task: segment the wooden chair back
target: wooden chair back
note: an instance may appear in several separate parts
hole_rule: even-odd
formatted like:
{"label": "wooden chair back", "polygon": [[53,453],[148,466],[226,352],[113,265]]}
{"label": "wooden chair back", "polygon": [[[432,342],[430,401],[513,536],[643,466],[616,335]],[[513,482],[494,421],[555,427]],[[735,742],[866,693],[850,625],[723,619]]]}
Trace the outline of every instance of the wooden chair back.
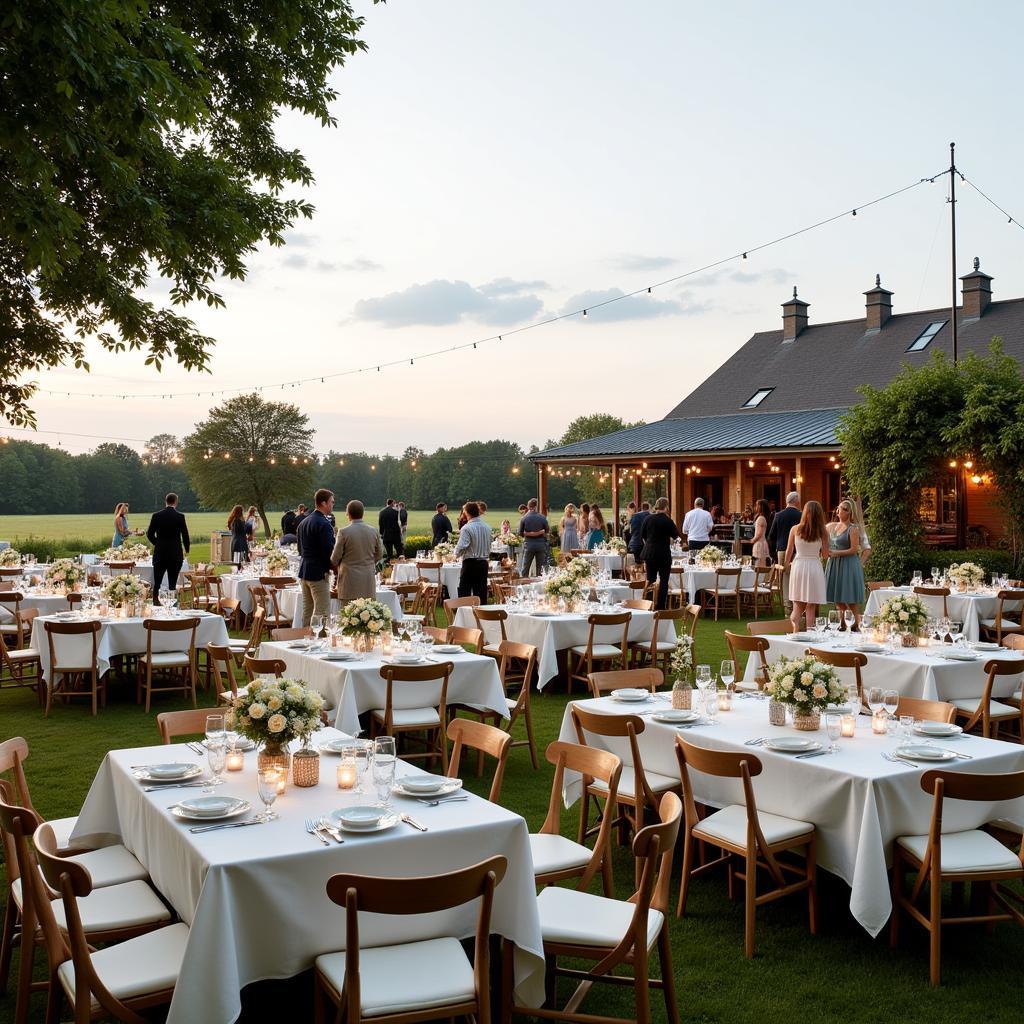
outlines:
{"label": "wooden chair back", "polygon": [[596,699],[604,694],[620,688],[629,688],[646,689],[653,693],[664,683],[664,675],[661,669],[651,666],[641,668],[592,672],[588,676],[593,695]]}
{"label": "wooden chair back", "polygon": [[266,588],[284,588],[296,585],[297,579],[293,576],[288,575],[286,576],[263,576],[259,577],[259,584]]}
{"label": "wooden chair back", "polygon": [[944,618],[949,616],[947,599],[950,595],[950,589],[947,587],[925,586],[915,586],[912,593],[923,597],[942,598],[942,614]]}
{"label": "wooden chair back", "polygon": [[[98,639],[101,628],[100,622],[94,620],[82,622],[59,622],[47,620],[43,623],[47,638],[50,661],[51,689],[58,674],[70,671],[98,671]],[[87,662],[80,664],[72,663],[81,660],[77,655],[71,662],[63,662],[58,657],[54,637],[80,637],[89,635],[91,640],[91,652]]]}
{"label": "wooden chair back", "polygon": [[42,820],[32,803],[23,765],[29,754],[29,748],[26,740],[19,736],[0,742],[0,776],[9,774],[13,787],[13,799],[15,803],[32,811],[38,819]]}
{"label": "wooden chair back", "polygon": [[171,743],[174,737],[185,735],[200,735],[205,734],[207,717],[212,714],[223,714],[223,711],[216,708],[198,708],[158,713],[156,720],[162,743],[166,745]]}
{"label": "wooden chair back", "polygon": [[270,636],[272,641],[289,641],[310,638],[312,637],[312,631],[310,627],[279,627],[271,630]]}
{"label": "wooden chair back", "polygon": [[[452,664],[448,661],[423,665],[409,665],[383,664],[379,671],[386,684],[385,721],[384,734],[391,734],[394,728],[393,715],[395,708],[396,683],[402,694],[402,700],[398,707],[436,707],[442,724],[446,721],[447,707],[447,691]],[[412,699],[406,695],[415,691],[418,695]],[[447,760],[447,745],[443,744],[445,751],[444,760]],[[423,695],[429,689],[429,696]],[[428,689],[430,683],[436,685]]]}
{"label": "wooden chair back", "polygon": [[443,608],[448,626],[454,626],[457,610],[461,607],[468,607],[475,608],[480,606],[480,598],[474,595],[473,596],[450,598],[444,600]]}
{"label": "wooden chair back", "polygon": [[274,658],[262,659],[246,655],[243,661],[243,665],[247,679],[250,683],[259,675],[272,675],[278,678],[282,678],[287,670],[286,664],[283,660]]}
{"label": "wooden chair back", "polygon": [[500,643],[505,643],[507,639],[506,628],[505,624],[508,618],[508,612],[502,608],[481,607],[473,607],[473,616],[478,628],[486,635],[486,628],[482,623],[489,622],[498,622],[500,633]]}
{"label": "wooden chair back", "polygon": [[214,682],[215,698],[220,699],[222,693],[229,692],[233,700],[237,696],[237,684],[235,678],[235,665],[231,650],[225,645],[218,645],[211,642],[206,644],[207,662],[210,667]]}
{"label": "wooden chair back", "polygon": [[853,651],[838,651],[809,647],[805,652],[822,663],[838,669],[849,669],[853,670],[859,698],[863,706],[865,701],[862,673],[862,669],[867,665],[868,660],[865,654]]}
{"label": "wooden chair back", "polygon": [[789,633],[793,628],[791,620],[787,619],[781,619],[777,620],[764,620],[747,623],[747,630],[749,634],[754,636],[769,635],[784,635]]}
{"label": "wooden chair back", "polygon": [[892,589],[894,586],[894,581],[890,580],[884,580],[880,581],[873,581],[866,584],[868,592],[885,589]]}
{"label": "wooden chair back", "polygon": [[700,604],[688,604],[685,609],[685,614],[683,618],[684,626],[684,630],[692,637],[694,638],[697,621],[699,618],[702,610]]}
{"label": "wooden chair back", "polygon": [[621,640],[618,645],[621,650],[622,664],[626,663],[628,647],[628,631],[632,616],[629,611],[617,613],[593,613],[588,616],[589,629],[587,646],[588,652],[592,651],[595,644],[608,642],[598,638],[598,633],[611,627],[622,626]]}
{"label": "wooden chair back", "polygon": [[441,581],[440,572],[443,563],[439,560],[417,560],[415,564],[417,572],[417,577],[419,581],[426,581],[434,585],[439,585]]}
{"label": "wooden chair back", "polygon": [[186,648],[194,664],[196,652],[195,645],[196,634],[200,620],[196,616],[176,619],[145,619],[142,624],[146,634],[146,655],[147,659],[151,658],[153,653],[152,647],[154,634],[189,633],[188,644]]}
{"label": "wooden chair back", "polygon": [[737,681],[743,678],[743,673],[740,665],[739,656],[740,652],[748,653],[752,657],[756,655],[758,662],[755,678],[759,690],[763,690],[767,684],[768,676],[768,667],[766,654],[769,649],[769,643],[761,636],[739,634],[726,630],[724,634],[727,642],[734,667],[734,677]]}
{"label": "wooden chair back", "polygon": [[[976,709],[963,724],[964,732],[970,731],[980,722],[982,726],[982,735],[987,738],[991,736],[992,729],[991,706],[993,699],[993,690],[997,677],[1013,677],[1024,678],[1024,663],[1017,661],[1008,661],[992,658],[983,665],[986,676],[984,691]],[[1024,707],[1022,705],[1018,721],[1024,735]],[[1023,687],[1019,683],[1015,689],[1019,690]],[[967,715],[966,711],[960,714]]]}
{"label": "wooden chair back", "polygon": [[647,599],[628,599],[621,602],[621,606],[623,609],[643,611],[652,611],[654,608],[654,601]]}
{"label": "wooden chair back", "polygon": [[954,721],[956,709],[954,705],[944,702],[901,696],[896,711],[896,716],[911,715],[916,720],[925,720],[946,723],[950,723]]}
{"label": "wooden chair back", "polygon": [[447,643],[448,628],[434,625],[421,625],[421,631],[424,635],[429,636],[437,643]]}
{"label": "wooden chair back", "polygon": [[467,718],[455,718],[449,723],[447,734],[452,743],[447,773],[450,778],[458,778],[461,757],[463,748],[470,748],[496,759],[496,766],[488,797],[489,802],[498,803],[512,737],[508,732],[482,722]]}
{"label": "wooden chair back", "polygon": [[449,626],[446,635],[446,643],[472,647],[472,653],[478,654],[482,653],[484,638],[483,630],[479,628],[469,627]]}

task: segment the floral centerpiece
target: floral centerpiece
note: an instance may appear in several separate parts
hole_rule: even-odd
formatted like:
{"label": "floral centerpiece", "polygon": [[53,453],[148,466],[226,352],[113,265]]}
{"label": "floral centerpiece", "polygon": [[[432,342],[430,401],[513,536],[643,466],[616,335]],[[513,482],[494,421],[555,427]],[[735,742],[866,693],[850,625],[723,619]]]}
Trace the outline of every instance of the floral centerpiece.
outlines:
{"label": "floral centerpiece", "polygon": [[693,668],[693,639],[689,634],[683,633],[676,637],[676,644],[669,658],[669,675],[674,680],[684,678],[688,679]]}
{"label": "floral centerpiece", "polygon": [[5,567],[9,567],[20,566],[21,562],[21,555],[19,551],[13,548],[8,548],[0,551],[0,566]]}
{"label": "floral centerpiece", "polygon": [[130,573],[122,573],[108,579],[103,587],[102,592],[108,601],[115,605],[135,605],[144,601],[148,594],[148,585],[139,577]]}
{"label": "floral centerpiece", "polygon": [[580,581],[588,579],[593,575],[594,569],[594,565],[590,560],[583,557],[578,556],[569,560],[564,568],[562,572]]}
{"label": "floral centerpiece", "polygon": [[373,598],[359,598],[345,605],[340,611],[338,622],[343,635],[361,638],[365,643],[385,634],[391,629],[392,613],[387,606]]}
{"label": "floral centerpiece", "polygon": [[497,543],[505,545],[510,548],[518,547],[522,542],[522,539],[519,535],[512,532],[506,532],[498,534]]}
{"label": "floral centerpiece", "polygon": [[544,582],[544,593],[552,599],[572,603],[580,599],[583,592],[585,577],[573,573],[566,569],[551,576]]}
{"label": "floral centerpiece", "polygon": [[446,561],[451,559],[454,555],[455,549],[455,545],[448,541],[442,541],[435,545],[432,550],[432,554],[435,560]]}
{"label": "floral centerpiece", "polygon": [[266,570],[268,575],[282,575],[287,574],[289,567],[289,561],[286,554],[276,550],[269,553],[266,557],[265,564]]}
{"label": "floral centerpiece", "polygon": [[716,568],[723,562],[724,558],[722,550],[718,547],[714,545],[708,545],[698,551],[697,556],[697,563],[706,568]]}
{"label": "floral centerpiece", "polygon": [[793,658],[782,657],[769,668],[766,690],[773,701],[793,707],[793,727],[804,730],[816,730],[819,726],[821,712],[830,704],[834,704],[842,698],[845,690],[833,668],[806,654]]}
{"label": "floral centerpiece", "polygon": [[951,582],[961,588],[981,586],[985,581],[986,575],[984,568],[973,562],[952,563],[947,570],[947,574]]}
{"label": "floral centerpiece", "polygon": [[46,568],[45,579],[49,586],[67,591],[73,591],[85,578],[85,570],[80,564],[70,559],[65,558],[57,560]]}
{"label": "floral centerpiece", "polygon": [[292,739],[300,738],[306,747],[310,737],[321,725],[321,714],[324,704],[322,696],[302,682],[288,679],[265,680],[256,678],[232,701],[235,731],[262,746],[258,763],[260,768],[275,765],[287,768],[289,756],[285,748]]}
{"label": "floral centerpiece", "polygon": [[117,547],[108,547],[101,555],[102,562],[119,561],[130,561],[137,562],[151,560],[151,551],[147,545],[135,542],[130,542]]}
{"label": "floral centerpiece", "polygon": [[908,646],[916,645],[918,632],[927,622],[929,615],[927,607],[919,596],[912,594],[893,597],[884,603],[880,609],[876,621],[884,623],[892,630],[903,634]]}

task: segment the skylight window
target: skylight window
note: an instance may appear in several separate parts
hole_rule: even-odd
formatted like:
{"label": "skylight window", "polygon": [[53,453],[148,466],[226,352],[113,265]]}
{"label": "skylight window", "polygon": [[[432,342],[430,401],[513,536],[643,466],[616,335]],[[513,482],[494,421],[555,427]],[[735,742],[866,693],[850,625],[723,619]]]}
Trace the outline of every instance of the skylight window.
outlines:
{"label": "skylight window", "polygon": [[774,387],[758,389],[744,404],[741,408],[753,408],[758,406],[773,392]]}
{"label": "skylight window", "polygon": [[906,351],[911,352],[915,352],[924,350],[941,329],[948,323],[948,320],[931,322],[912,343]]}

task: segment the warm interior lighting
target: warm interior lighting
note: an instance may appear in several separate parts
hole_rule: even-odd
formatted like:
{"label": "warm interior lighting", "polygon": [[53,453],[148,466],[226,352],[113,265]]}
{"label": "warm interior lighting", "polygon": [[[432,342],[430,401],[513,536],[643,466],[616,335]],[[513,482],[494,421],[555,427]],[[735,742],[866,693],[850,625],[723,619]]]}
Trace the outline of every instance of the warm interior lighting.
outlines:
{"label": "warm interior lighting", "polygon": [[973,469],[973,461],[969,459],[964,461],[964,467],[967,469]]}
{"label": "warm interior lighting", "polygon": [[958,464],[956,460],[950,460],[949,464],[949,468],[956,468]]}

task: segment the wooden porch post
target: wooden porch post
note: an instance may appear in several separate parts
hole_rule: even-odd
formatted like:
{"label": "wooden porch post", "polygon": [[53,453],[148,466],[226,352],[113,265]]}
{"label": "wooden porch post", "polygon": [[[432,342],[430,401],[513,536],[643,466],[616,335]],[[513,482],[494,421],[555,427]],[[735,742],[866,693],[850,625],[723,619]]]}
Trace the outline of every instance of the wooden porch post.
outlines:
{"label": "wooden porch post", "polygon": [[547,515],[547,476],[544,464],[538,463],[537,494],[541,513]]}
{"label": "wooden porch post", "polygon": [[634,470],[629,470],[630,474],[632,475],[634,492],[634,501],[638,510],[639,510],[642,500],[642,484],[641,477],[637,475]]}
{"label": "wooden porch post", "polygon": [[619,500],[618,465],[612,462],[611,469],[611,491],[612,519],[614,526],[613,534],[618,536],[619,520]]}
{"label": "wooden porch post", "polygon": [[682,482],[679,462],[673,459],[669,465],[669,500],[673,518],[680,529],[685,513]]}

